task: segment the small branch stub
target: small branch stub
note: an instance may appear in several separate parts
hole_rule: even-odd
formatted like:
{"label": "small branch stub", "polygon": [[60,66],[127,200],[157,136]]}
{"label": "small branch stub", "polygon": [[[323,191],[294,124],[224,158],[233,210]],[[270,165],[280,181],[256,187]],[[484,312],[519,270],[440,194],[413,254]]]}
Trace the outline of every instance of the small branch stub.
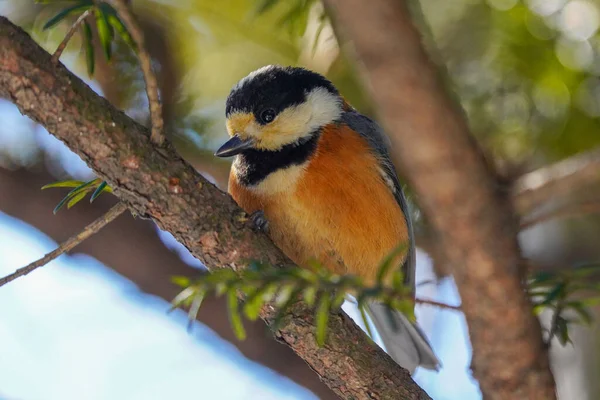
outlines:
{"label": "small branch stub", "polygon": [[52,56],[52,62],[56,64],[59,60],[65,48],[77,29],[81,24],[90,14],[92,10],[87,10],[78,17],[78,18],[73,24],[67,33],[64,38],[55,51]]}
{"label": "small branch stub", "polygon": [[460,306],[452,305],[446,303],[440,302],[433,300],[420,298],[416,298],[415,301],[416,304],[427,305],[435,307],[446,310],[450,310],[455,311],[462,312],[462,310]]}

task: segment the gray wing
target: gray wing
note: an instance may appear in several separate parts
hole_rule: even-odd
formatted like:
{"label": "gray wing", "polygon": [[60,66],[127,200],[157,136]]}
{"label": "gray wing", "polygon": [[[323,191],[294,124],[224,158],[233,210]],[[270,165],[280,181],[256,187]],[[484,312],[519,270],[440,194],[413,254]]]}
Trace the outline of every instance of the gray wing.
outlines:
{"label": "gray wing", "polygon": [[390,141],[378,124],[369,118],[355,111],[347,111],[342,114],[341,121],[365,138],[378,156],[380,162],[380,166],[385,175],[384,179],[394,194],[396,200],[404,214],[409,236],[409,249],[406,260],[403,266],[403,271],[405,279],[405,283],[411,287],[414,294],[415,286],[415,275],[416,261],[414,237],[413,225],[410,217],[410,210],[394,167],[389,154]]}
{"label": "gray wing", "polygon": [[[427,339],[418,326],[412,323],[401,313],[394,310],[390,310],[384,305],[370,302],[367,306],[369,314],[381,338],[388,353],[398,364],[412,373],[418,365],[428,369],[437,370],[440,364]],[[349,111],[342,114],[342,121],[366,139],[379,158],[380,166],[384,173],[382,177],[393,192],[396,200],[404,214],[409,236],[409,250],[403,269],[406,284],[411,286],[414,295],[415,287],[415,276],[416,260],[413,228],[410,216],[410,210],[389,154],[389,140],[382,130],[374,121],[354,111]]]}

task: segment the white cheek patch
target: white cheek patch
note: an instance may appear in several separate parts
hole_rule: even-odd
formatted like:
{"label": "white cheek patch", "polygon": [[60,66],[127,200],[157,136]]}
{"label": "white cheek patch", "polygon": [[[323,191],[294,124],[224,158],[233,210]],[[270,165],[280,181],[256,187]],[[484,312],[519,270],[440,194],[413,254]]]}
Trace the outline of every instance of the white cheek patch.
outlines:
{"label": "white cheek patch", "polygon": [[321,87],[319,87],[309,92],[306,96],[306,102],[302,105],[310,108],[310,113],[307,125],[308,125],[310,131],[309,133],[340,118],[342,111],[342,102],[340,97],[333,94],[326,89]]}
{"label": "white cheek patch", "polygon": [[341,99],[324,88],[317,88],[306,94],[306,98],[303,103],[286,109],[281,112],[271,124],[255,132],[248,132],[248,134],[258,137],[266,148],[277,148],[292,143],[309,136],[319,129],[339,119],[342,113],[342,103]]}

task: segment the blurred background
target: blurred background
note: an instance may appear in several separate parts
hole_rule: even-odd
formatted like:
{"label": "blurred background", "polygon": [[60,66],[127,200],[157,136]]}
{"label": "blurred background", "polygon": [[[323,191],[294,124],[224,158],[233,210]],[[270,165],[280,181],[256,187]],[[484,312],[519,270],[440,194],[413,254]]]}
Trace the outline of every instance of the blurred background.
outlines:
{"label": "blurred background", "polygon": [[[0,399],[170,399],[175,398],[262,399],[335,399],[309,368],[287,348],[275,342],[261,323],[246,323],[250,337],[238,343],[231,332],[225,308],[219,299],[207,300],[191,333],[186,332],[186,314],[178,311],[168,314],[169,277],[203,267],[169,236],[151,223],[124,215],[71,253],[0,289]],[[434,60],[446,69],[448,84],[466,111],[472,131],[507,179],[600,145],[600,0],[412,0],[416,21],[426,24],[425,37]],[[145,33],[148,49],[156,64],[168,133],[181,154],[215,184],[224,189],[230,164],[211,155],[224,138],[224,101],[232,85],[252,70],[267,64],[301,65],[327,75],[357,109],[376,118],[376,112],[358,76],[360,61],[354,58],[351,44],[336,39],[320,2],[307,0],[137,0],[130,2]],[[63,178],[88,179],[94,175],[79,159],[42,128],[20,114],[10,102],[0,99],[0,275],[5,275],[37,259],[107,210],[116,201],[107,194],[91,205],[86,202],[53,215],[51,211],[66,192],[58,189],[40,192],[40,186]],[[444,366],[439,373],[417,370],[414,378],[435,400],[478,399],[482,397],[470,372],[470,344],[461,313],[418,306],[416,315]],[[149,124],[144,84],[136,57],[122,40],[114,41],[110,63],[97,45],[95,73],[89,76],[82,38],[78,31],[60,60],[98,92],[141,123]],[[522,232],[520,239],[525,253],[539,268],[558,269],[600,260],[600,217],[590,215],[550,221]],[[571,329],[573,344],[562,347],[555,340],[551,347],[551,359],[561,399],[600,399],[598,324]],[[27,30],[41,46],[53,53],[77,15],[72,15],[51,30],[41,27],[70,2],[52,1],[41,6],[32,0],[1,0],[0,13]],[[418,295],[458,305],[461,301],[447,269],[427,255],[427,236],[419,235],[418,280]],[[591,187],[553,202],[580,202],[599,197],[600,187]],[[414,212],[420,233],[426,224],[419,217],[417,199]]]}

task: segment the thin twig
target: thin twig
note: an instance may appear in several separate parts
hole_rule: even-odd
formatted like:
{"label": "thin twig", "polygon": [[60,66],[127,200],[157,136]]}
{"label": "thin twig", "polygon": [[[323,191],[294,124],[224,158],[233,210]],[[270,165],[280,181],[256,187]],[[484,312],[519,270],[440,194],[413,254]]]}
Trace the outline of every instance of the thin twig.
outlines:
{"label": "thin twig", "polygon": [[149,103],[151,122],[151,141],[158,146],[162,146],[164,142],[163,128],[162,107],[159,97],[158,85],[156,76],[153,71],[151,63],[151,58],[145,46],[144,34],[124,0],[113,0],[111,5],[115,8],[137,46],[137,52],[146,85],[146,91]]}
{"label": "thin twig", "polygon": [[71,27],[67,33],[64,38],[55,51],[52,56],[52,61],[54,64],[58,63],[59,59],[67,45],[70,40],[74,34],[76,30],[85,19],[89,14],[90,16],[91,9],[88,9],[78,17],[78,18]]}
{"label": "thin twig", "polygon": [[548,212],[536,217],[521,222],[520,227],[521,230],[526,230],[536,225],[552,219],[565,218],[589,214],[600,213],[600,201],[591,202],[581,203],[574,206],[570,205]]}
{"label": "thin twig", "polygon": [[461,306],[450,305],[445,303],[440,302],[428,299],[417,298],[414,303],[419,304],[428,305],[444,309],[457,311],[462,312]]}
{"label": "thin twig", "polygon": [[416,286],[416,287],[420,287],[428,285],[434,285],[438,283],[438,280],[436,279],[428,279],[430,280],[425,280],[417,283]]}
{"label": "thin twig", "polygon": [[106,213],[87,226],[79,233],[73,236],[63,243],[56,249],[35,262],[33,262],[26,266],[18,269],[13,273],[0,279],[0,287],[10,282],[31,272],[36,269],[45,265],[58,257],[64,253],[66,253],[85,240],[96,233],[105,226],[111,222],[126,210],[127,210],[127,206],[121,202],[114,206]]}

